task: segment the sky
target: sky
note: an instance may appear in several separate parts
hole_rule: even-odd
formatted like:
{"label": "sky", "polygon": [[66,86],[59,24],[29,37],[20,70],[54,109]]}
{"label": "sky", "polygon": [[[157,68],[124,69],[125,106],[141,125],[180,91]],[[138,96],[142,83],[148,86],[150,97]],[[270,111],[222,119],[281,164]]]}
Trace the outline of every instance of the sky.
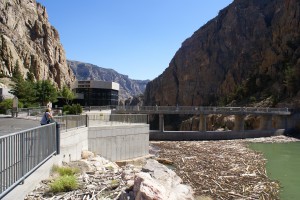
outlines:
{"label": "sky", "polygon": [[217,16],[219,11],[229,5],[234,0],[214,0],[210,1],[190,0],[36,0],[46,7],[50,23],[58,30],[60,36],[60,40],[65,50],[67,59],[84,62],[96,65],[100,67],[113,69],[121,74],[128,75],[130,79],[141,80],[152,80],[160,75],[168,67],[171,60],[185,39],[189,38],[193,33],[210,20]]}

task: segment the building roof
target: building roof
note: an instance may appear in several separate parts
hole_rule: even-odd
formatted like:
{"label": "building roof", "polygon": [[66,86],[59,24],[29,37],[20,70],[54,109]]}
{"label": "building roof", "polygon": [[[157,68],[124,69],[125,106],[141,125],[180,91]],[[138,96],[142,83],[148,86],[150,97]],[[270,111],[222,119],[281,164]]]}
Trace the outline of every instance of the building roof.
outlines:
{"label": "building roof", "polygon": [[75,80],[74,86],[71,88],[93,88],[106,89],[110,89],[119,91],[119,84],[115,82],[102,81],[98,80],[77,80],[76,82]]}

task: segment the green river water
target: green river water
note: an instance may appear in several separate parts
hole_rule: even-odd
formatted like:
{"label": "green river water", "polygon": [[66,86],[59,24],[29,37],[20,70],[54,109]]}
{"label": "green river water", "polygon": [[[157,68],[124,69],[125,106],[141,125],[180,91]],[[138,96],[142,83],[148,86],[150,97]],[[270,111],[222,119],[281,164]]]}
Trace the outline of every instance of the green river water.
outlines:
{"label": "green river water", "polygon": [[254,150],[262,152],[267,160],[267,164],[266,165],[268,177],[274,180],[278,180],[281,186],[280,197],[281,200],[300,200],[300,142],[292,142],[290,143],[282,143],[276,144],[278,143],[273,144],[269,143],[256,143],[250,144],[250,148],[254,149]]}

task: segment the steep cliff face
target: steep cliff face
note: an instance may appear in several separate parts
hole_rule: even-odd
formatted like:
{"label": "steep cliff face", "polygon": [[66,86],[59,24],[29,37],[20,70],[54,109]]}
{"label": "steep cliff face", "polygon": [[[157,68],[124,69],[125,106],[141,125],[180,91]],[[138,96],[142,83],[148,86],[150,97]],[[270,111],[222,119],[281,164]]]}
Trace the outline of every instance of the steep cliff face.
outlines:
{"label": "steep cliff face", "polygon": [[68,67],[65,56],[65,52],[60,42],[59,35],[56,29],[50,25],[45,7],[41,5],[34,0],[4,0],[0,2],[0,74],[8,76],[11,76],[14,68],[18,65],[25,79],[28,73],[34,74],[35,80],[48,79],[54,82],[58,87],[62,87],[64,84],[68,85],[76,79],[71,69]]}
{"label": "steep cliff face", "polygon": [[234,99],[241,100],[251,97],[253,101],[271,97],[277,102],[289,97],[297,98],[299,80],[300,68],[300,2],[296,0],[235,0],[232,4],[220,11],[218,16],[199,29],[189,38],[183,42],[181,47],[170,62],[169,66],[162,74],[147,85],[145,93],[145,105],[184,105],[188,106],[197,105],[217,105],[221,102],[226,103]]}
{"label": "steep cliff face", "polygon": [[138,96],[144,93],[146,86],[146,84],[150,81],[148,80],[135,80],[131,79],[126,75],[119,74],[119,73],[112,69],[102,68],[95,65],[80,62],[76,61],[72,61],[68,60],[68,65],[70,66],[78,80],[93,80],[112,81],[120,84],[120,89],[119,94],[120,96],[120,100],[124,100],[130,98],[134,96]]}

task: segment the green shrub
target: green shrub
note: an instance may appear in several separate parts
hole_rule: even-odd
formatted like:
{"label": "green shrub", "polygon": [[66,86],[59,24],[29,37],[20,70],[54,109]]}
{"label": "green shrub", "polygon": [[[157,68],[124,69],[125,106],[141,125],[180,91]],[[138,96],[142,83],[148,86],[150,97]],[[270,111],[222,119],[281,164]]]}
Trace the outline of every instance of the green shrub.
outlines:
{"label": "green shrub", "polygon": [[83,113],[82,112],[82,107],[78,104],[72,104],[71,106],[69,105],[64,105],[63,108],[63,113],[66,114],[71,114],[69,115],[75,114],[75,115]]}
{"label": "green shrub", "polygon": [[78,168],[64,167],[60,167],[56,165],[54,165],[52,169],[52,172],[57,172],[60,176],[64,176],[66,175],[70,176],[71,175],[76,175],[74,174],[79,173],[79,169]]}
{"label": "green shrub", "polygon": [[119,180],[115,180],[115,178],[113,181],[112,179],[109,187],[113,190],[119,187],[120,183]]}
{"label": "green shrub", "polygon": [[57,178],[54,182],[50,184],[50,191],[55,193],[62,192],[66,192],[70,191],[75,190],[78,188],[78,183],[76,177],[73,175],[65,175]]}
{"label": "green shrub", "polygon": [[55,164],[52,168],[52,173],[58,173],[59,175],[60,176],[53,181],[55,182],[50,183],[50,192],[58,193],[59,192],[65,192],[77,189],[78,188],[78,184],[77,180],[75,176],[76,173],[79,173],[79,169],[78,168],[64,167],[60,167],[56,165]]}
{"label": "green shrub", "polygon": [[250,102],[254,103],[255,101],[256,103],[256,97],[252,96],[249,98]]}
{"label": "green shrub", "polygon": [[8,109],[12,109],[13,101],[12,99],[6,99],[1,102],[0,103],[0,112],[1,114],[5,114]]}

